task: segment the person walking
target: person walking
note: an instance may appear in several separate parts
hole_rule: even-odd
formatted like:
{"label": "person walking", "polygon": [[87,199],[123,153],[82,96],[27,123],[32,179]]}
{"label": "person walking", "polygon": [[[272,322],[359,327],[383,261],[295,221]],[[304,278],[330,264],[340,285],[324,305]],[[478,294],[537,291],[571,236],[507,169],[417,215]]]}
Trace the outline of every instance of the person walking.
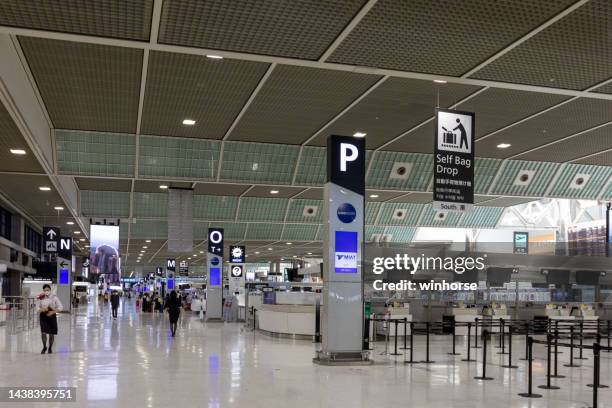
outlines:
{"label": "person walking", "polygon": [[58,327],[56,314],[62,311],[63,307],[59,299],[56,295],[51,293],[51,287],[48,283],[43,286],[43,293],[38,296],[38,309],[40,322],[41,336],[43,347],[41,354],[50,353],[51,355],[54,342],[54,337],[58,332]]}
{"label": "person walking", "polygon": [[169,314],[169,320],[171,328],[172,337],[175,337],[177,326],[178,321],[180,314],[181,302],[175,290],[171,291],[168,301],[166,303],[165,307]]}
{"label": "person walking", "polygon": [[117,319],[117,312],[120,302],[120,298],[118,292],[115,290],[113,290],[110,297],[111,308],[112,310],[112,315],[113,319]]}

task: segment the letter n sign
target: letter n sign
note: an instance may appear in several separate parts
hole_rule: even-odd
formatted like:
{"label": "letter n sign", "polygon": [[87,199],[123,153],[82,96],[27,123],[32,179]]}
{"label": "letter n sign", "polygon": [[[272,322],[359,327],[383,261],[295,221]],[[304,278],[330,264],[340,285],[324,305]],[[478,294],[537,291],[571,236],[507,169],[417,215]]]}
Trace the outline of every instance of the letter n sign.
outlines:
{"label": "letter n sign", "polygon": [[71,260],[72,254],[72,246],[73,242],[71,237],[60,237],[59,240],[58,257],[68,260]]}

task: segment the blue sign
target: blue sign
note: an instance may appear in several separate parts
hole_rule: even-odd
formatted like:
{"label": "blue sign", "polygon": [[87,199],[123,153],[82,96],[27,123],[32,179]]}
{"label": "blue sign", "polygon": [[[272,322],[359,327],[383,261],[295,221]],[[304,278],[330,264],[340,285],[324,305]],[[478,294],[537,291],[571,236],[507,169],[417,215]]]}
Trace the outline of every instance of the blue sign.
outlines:
{"label": "blue sign", "polygon": [[358,245],[358,232],[346,231],[335,231],[335,242],[334,267],[336,273],[358,273],[357,265]]}
{"label": "blue sign", "polygon": [[170,290],[174,290],[175,285],[174,284],[174,279],[169,278],[168,280],[167,278],[167,289]]}
{"label": "blue sign", "polygon": [[214,256],[211,260],[211,264],[214,265],[218,265],[219,263],[219,258],[215,257]]}
{"label": "blue sign", "polygon": [[69,283],[69,270],[67,269],[63,269],[63,268],[59,270],[59,284],[62,285],[68,285]]}
{"label": "blue sign", "polygon": [[220,286],[221,284],[221,272],[220,268],[210,268],[210,281],[207,283],[211,286]]}
{"label": "blue sign", "polygon": [[337,215],[340,221],[347,224],[353,222],[357,215],[355,207],[349,203],[344,203],[339,206],[337,210]]}

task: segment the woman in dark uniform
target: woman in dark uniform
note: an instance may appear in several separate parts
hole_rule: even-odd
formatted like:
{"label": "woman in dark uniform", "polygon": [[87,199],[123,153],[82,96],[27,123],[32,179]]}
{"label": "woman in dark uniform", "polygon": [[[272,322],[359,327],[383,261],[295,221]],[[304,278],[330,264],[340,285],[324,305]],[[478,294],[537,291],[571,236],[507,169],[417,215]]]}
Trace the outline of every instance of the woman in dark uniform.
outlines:
{"label": "woman in dark uniform", "polygon": [[[43,293],[38,298],[38,308],[40,320],[41,337],[43,345],[42,354],[47,352],[51,354],[54,341],[54,336],[57,335],[58,331],[57,319],[56,314],[62,311],[63,307],[59,299],[55,294],[51,294],[51,289],[50,285],[46,284],[43,287]],[[47,335],[49,340],[47,345]]]}
{"label": "woman in dark uniform", "polygon": [[172,337],[174,337],[176,332],[177,327],[177,323],[180,315],[181,302],[175,290],[170,293],[169,299],[167,301],[165,306],[169,314],[169,318],[171,329]]}

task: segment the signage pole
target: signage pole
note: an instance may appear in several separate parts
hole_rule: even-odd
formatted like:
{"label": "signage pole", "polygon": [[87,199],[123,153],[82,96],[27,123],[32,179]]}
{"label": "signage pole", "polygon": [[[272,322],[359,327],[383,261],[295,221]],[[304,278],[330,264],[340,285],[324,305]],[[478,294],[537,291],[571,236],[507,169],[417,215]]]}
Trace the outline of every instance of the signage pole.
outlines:
{"label": "signage pole", "polygon": [[342,136],[329,136],[327,146],[327,179],[324,192],[324,235],[323,250],[324,256],[322,306],[320,310],[322,349],[317,352],[313,361],[318,364],[329,365],[356,364],[370,364],[369,352],[363,349],[363,329],[364,321],[362,263],[363,252],[365,175],[365,139]]}
{"label": "signage pole", "polygon": [[206,300],[206,320],[221,320],[223,307],[223,277],[222,273],[223,267],[223,247],[224,249],[223,229],[217,228],[209,228],[208,233],[207,275]]}

